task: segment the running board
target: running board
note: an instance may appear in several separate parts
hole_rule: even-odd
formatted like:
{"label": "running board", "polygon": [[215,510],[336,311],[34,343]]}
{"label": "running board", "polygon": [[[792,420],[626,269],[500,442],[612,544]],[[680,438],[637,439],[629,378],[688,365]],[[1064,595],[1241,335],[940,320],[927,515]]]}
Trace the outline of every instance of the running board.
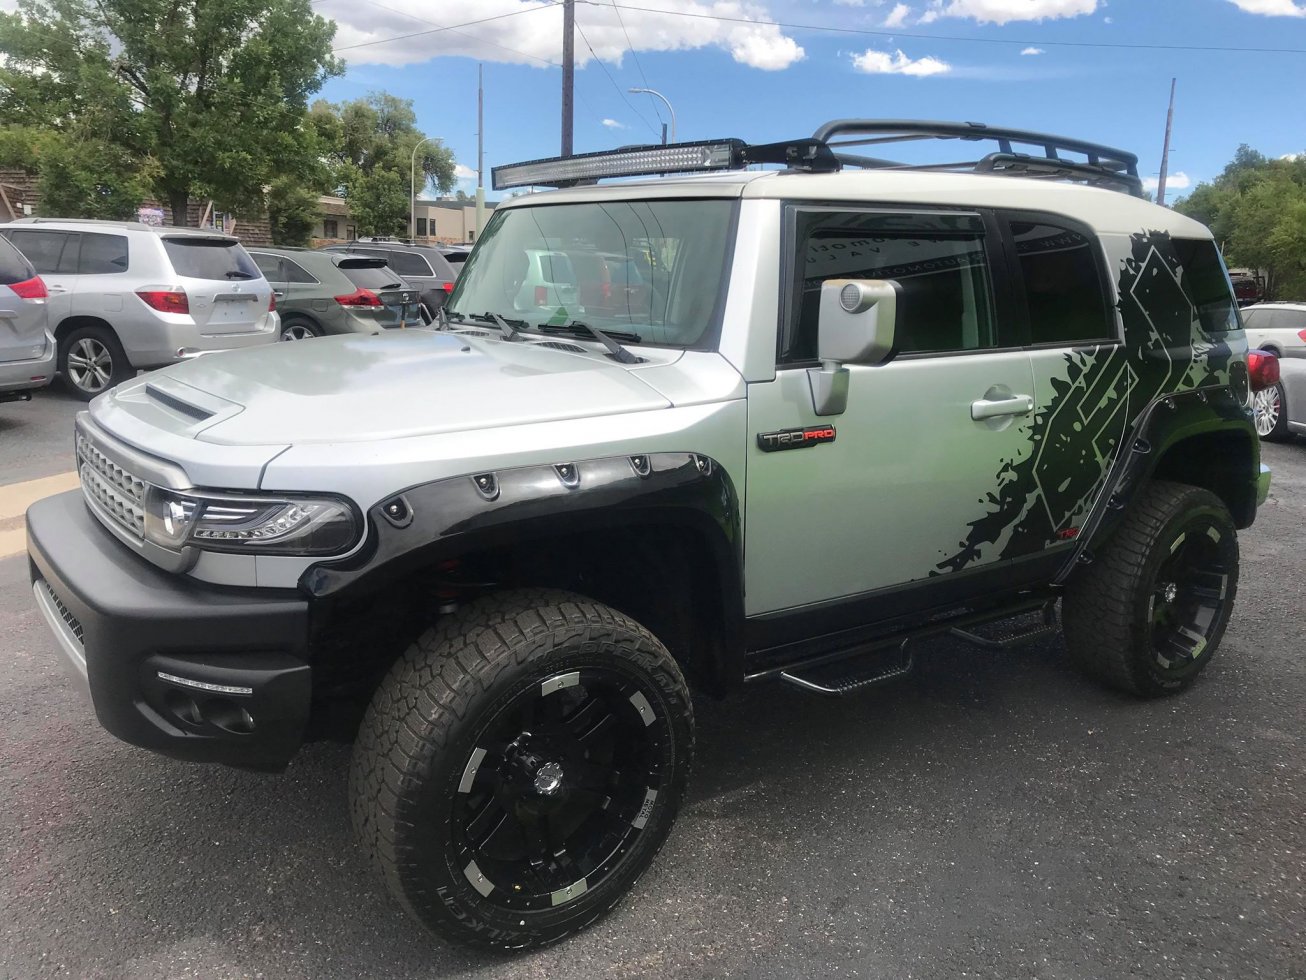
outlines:
{"label": "running board", "polygon": [[1048,603],[1040,612],[1040,621],[1033,623],[1007,620],[988,624],[985,636],[968,629],[953,628],[949,631],[952,636],[979,647],[996,651],[1008,651],[1056,634],[1060,630],[1054,603]]}
{"label": "running board", "polygon": [[779,675],[781,680],[807,691],[828,696],[846,696],[872,686],[902,677],[912,671],[913,659],[909,641],[904,640],[898,647],[881,647],[862,654],[815,666],[784,671]]}

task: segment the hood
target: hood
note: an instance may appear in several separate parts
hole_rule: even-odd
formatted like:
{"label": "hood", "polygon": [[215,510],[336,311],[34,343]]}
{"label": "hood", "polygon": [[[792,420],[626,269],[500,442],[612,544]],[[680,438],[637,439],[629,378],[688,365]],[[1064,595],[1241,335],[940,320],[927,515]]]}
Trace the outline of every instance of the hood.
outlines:
{"label": "hood", "polygon": [[371,336],[347,335],[207,355],[146,375],[117,389],[121,408],[138,415],[150,414],[156,424],[171,416],[176,429],[204,442],[233,445],[326,443],[386,439],[667,408],[671,403],[632,372],[599,355],[568,353],[529,343],[511,343],[412,329]]}

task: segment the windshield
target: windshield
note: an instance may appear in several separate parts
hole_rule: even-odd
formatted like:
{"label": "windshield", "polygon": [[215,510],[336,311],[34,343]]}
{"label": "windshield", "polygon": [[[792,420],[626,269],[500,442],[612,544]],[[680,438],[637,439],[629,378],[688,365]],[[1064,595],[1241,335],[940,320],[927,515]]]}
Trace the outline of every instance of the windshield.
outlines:
{"label": "windshield", "polygon": [[716,314],[727,257],[733,202],[724,198],[688,201],[666,200],[553,205],[508,209],[496,213],[463,269],[448,309],[451,314],[478,318],[492,312],[532,330],[583,323],[620,336],[623,341],[669,346],[695,346],[707,334]]}

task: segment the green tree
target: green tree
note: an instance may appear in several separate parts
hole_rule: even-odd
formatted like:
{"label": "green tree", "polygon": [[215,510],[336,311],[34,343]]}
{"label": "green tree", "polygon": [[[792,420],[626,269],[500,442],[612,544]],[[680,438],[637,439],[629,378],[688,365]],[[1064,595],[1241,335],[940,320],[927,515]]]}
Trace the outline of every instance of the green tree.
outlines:
{"label": "green tree", "polygon": [[72,216],[121,220],[134,217],[140,202],[149,195],[154,167],[154,160],[138,161],[118,144],[92,137],[77,138],[55,130],[40,130],[24,126],[11,126],[0,129],[0,165],[19,168],[38,175],[41,214],[48,216]]}
{"label": "green tree", "polygon": [[274,180],[267,192],[267,211],[273,243],[279,245],[308,246],[320,212],[319,191],[292,177],[282,177]]}
{"label": "green tree", "polygon": [[263,190],[277,175],[313,168],[311,131],[303,125],[308,98],[343,67],[329,52],[335,24],[315,14],[308,0],[18,0],[17,11],[0,15],[0,115],[10,123],[60,132],[70,145],[99,140],[144,170],[151,193],[170,205],[175,223],[184,224],[191,196],[211,197],[219,210],[250,211],[263,203]]}
{"label": "green tree", "polygon": [[[365,98],[335,105],[319,99],[310,109],[309,119],[332,176],[331,184],[350,201],[350,212],[360,234],[395,234],[407,228],[409,212],[410,174],[416,152],[416,195],[420,197],[428,185],[447,193],[455,183],[455,163],[452,151],[437,142],[421,142],[427,137],[417,128],[413,102],[385,93],[373,93]],[[402,208],[395,208],[392,189],[399,185],[403,197]]]}

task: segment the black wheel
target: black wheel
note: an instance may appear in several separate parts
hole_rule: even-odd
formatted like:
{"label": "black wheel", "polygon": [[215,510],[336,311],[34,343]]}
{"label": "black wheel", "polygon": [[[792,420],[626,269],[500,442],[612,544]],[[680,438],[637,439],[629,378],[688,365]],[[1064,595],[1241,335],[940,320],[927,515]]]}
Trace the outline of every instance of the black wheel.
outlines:
{"label": "black wheel", "polygon": [[305,318],[292,316],[283,318],[280,337],[280,341],[295,341],[315,338],[322,336],[322,330],[318,325]]}
{"label": "black wheel", "polygon": [[97,326],[81,326],[73,329],[60,339],[58,351],[58,369],[69,392],[80,399],[88,401],[135,375],[135,371],[131,366],[118,340],[111,330]]}
{"label": "black wheel", "polygon": [[1144,488],[1120,527],[1091,564],[1079,570],[1069,584],[1063,603],[1064,635],[1071,656],[1082,670],[1110,685],[1144,697],[1155,697],[1179,691],[1191,684],[1214,656],[1231,614],[1238,584],[1239,552],[1235,526],[1223,501],[1205,489],[1157,480]]}
{"label": "black wheel", "polygon": [[1271,387],[1255,392],[1252,403],[1255,427],[1258,434],[1264,441],[1281,442],[1290,440],[1293,436],[1288,427],[1288,414],[1285,394],[1281,383],[1277,383]]}
{"label": "black wheel", "polygon": [[614,609],[562,591],[525,590],[483,597],[429,629],[396,663],[378,689],[362,723],[350,774],[351,813],[357,832],[401,903],[434,931],[459,944],[504,949],[543,946],[592,923],[620,900],[654,858],[671,828],[683,794],[693,753],[693,717],[687,687],[675,662],[653,634]]}

